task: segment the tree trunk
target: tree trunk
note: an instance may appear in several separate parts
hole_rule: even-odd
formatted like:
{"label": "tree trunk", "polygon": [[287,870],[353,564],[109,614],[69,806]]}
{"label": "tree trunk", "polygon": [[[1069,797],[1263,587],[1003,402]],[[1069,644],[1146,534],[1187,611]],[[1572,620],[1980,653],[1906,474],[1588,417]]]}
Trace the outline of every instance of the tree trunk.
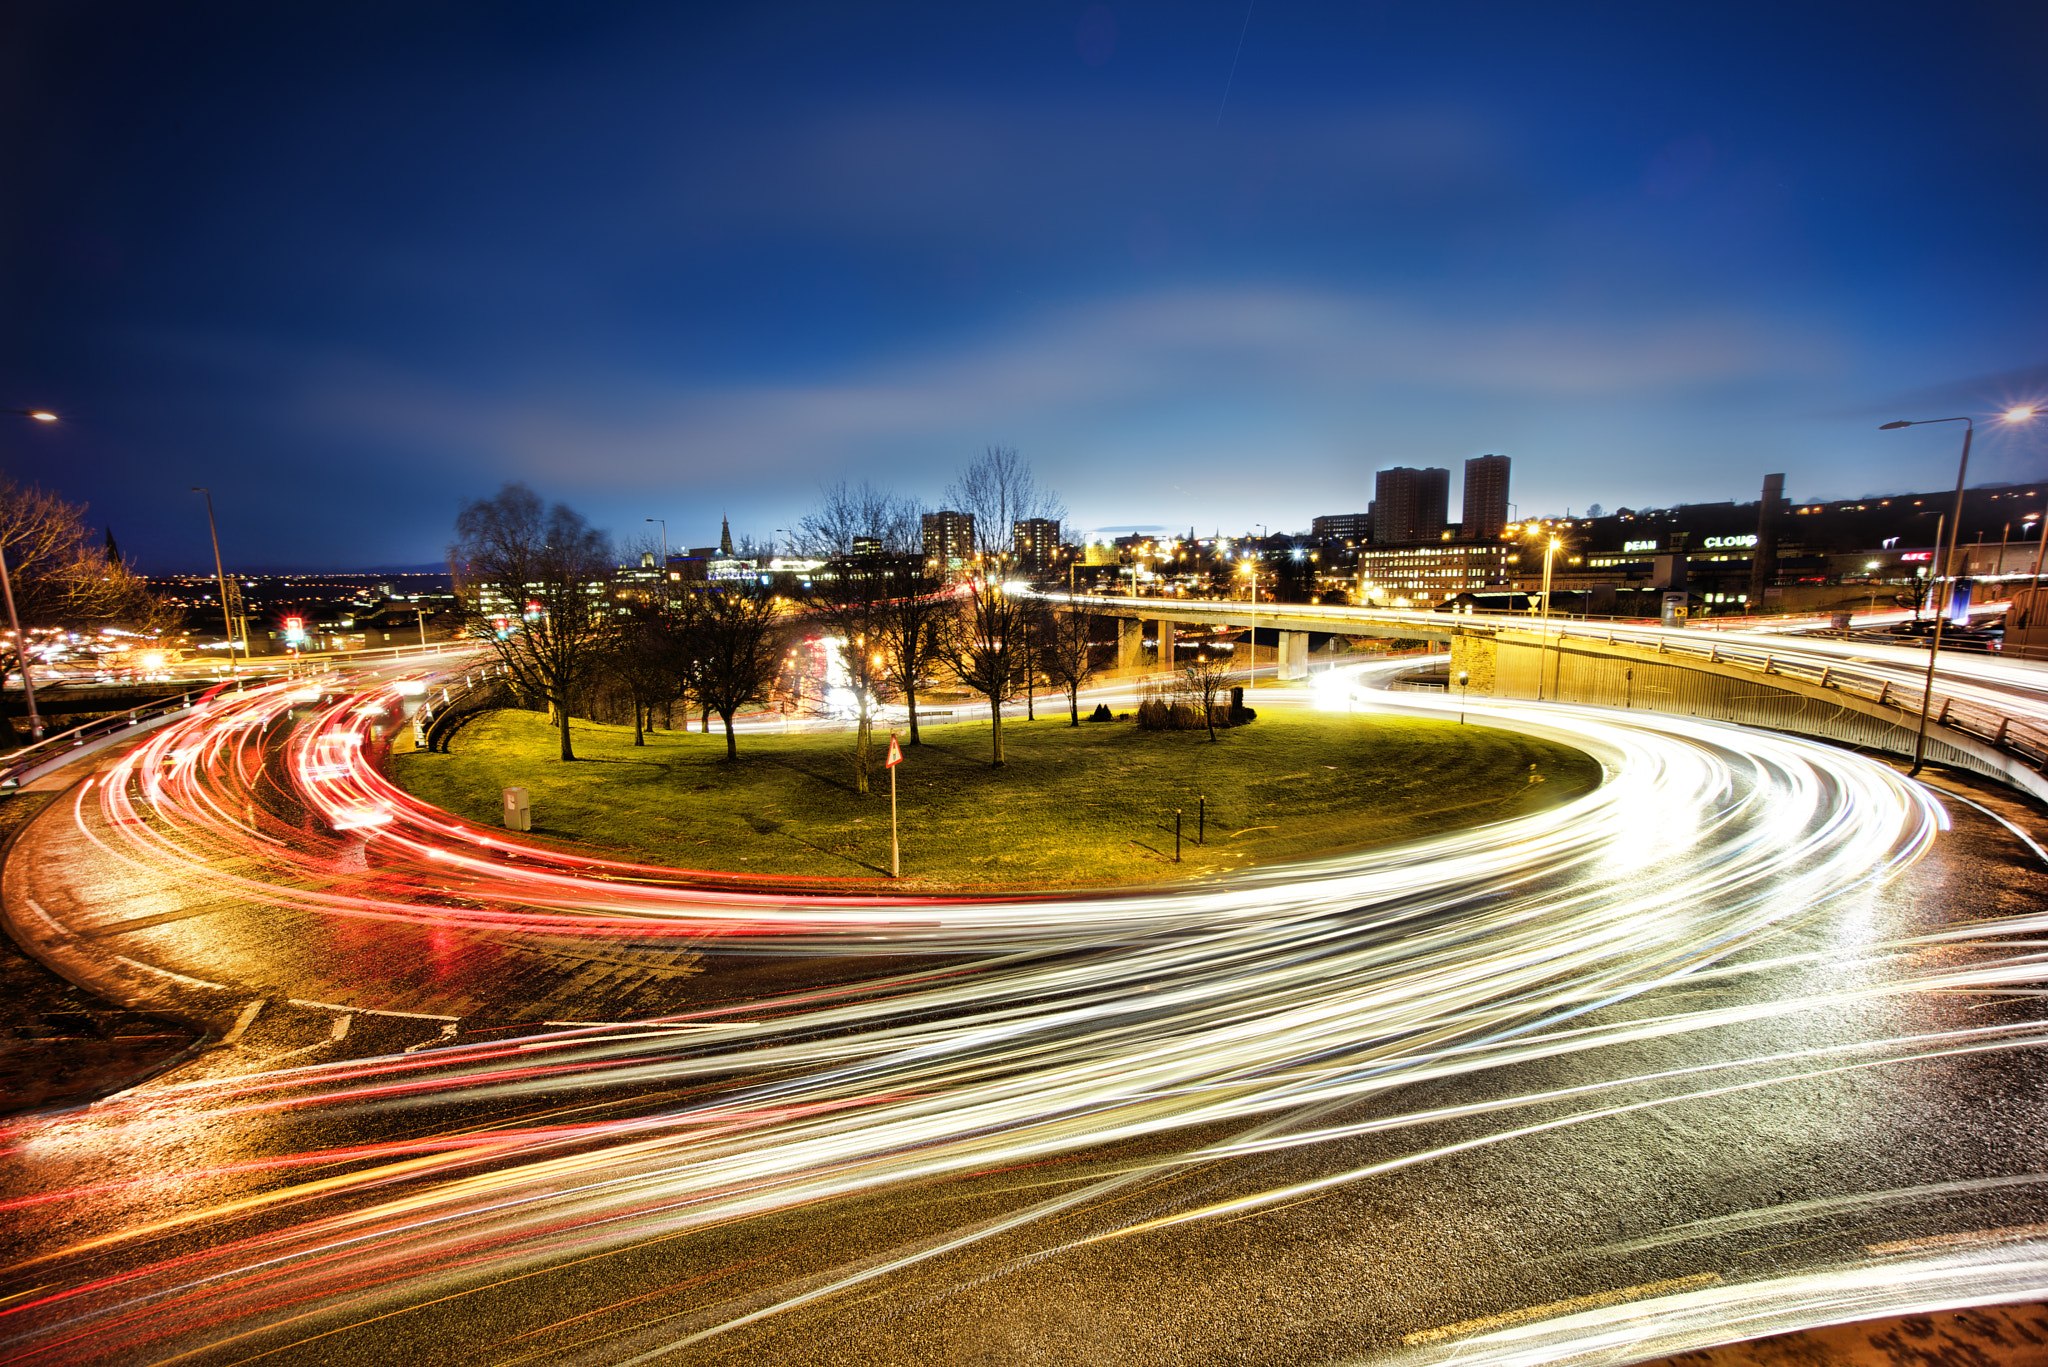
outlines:
{"label": "tree trunk", "polygon": [[560,750],[560,759],[564,762],[573,762],[575,757],[571,743],[568,708],[564,705],[555,708],[559,726]]}
{"label": "tree trunk", "polygon": [[908,712],[909,732],[909,744],[914,745],[920,744],[915,690],[906,688],[905,693]]}
{"label": "tree trunk", "polygon": [[1070,727],[1077,727],[1081,724],[1078,712],[1078,683],[1069,687],[1070,701]]}
{"label": "tree trunk", "polygon": [[871,722],[867,709],[863,706],[858,718],[855,763],[858,794],[866,796],[870,793],[869,770],[870,766]]}
{"label": "tree trunk", "polygon": [[720,714],[724,725],[727,748],[727,760],[733,760],[737,759],[736,738],[733,726],[733,711],[722,711]]}
{"label": "tree trunk", "polygon": [[644,713],[640,703],[636,700],[633,705],[635,724],[635,738],[634,745],[639,746],[644,746],[646,742],[644,737],[643,722]]}
{"label": "tree trunk", "polygon": [[712,709],[707,705],[703,710],[700,722],[700,731],[706,735],[709,731],[709,719]]}
{"label": "tree trunk", "polygon": [[1003,750],[1001,705],[1000,697],[993,693],[989,695],[992,709],[992,767],[1001,768],[1005,763]]}

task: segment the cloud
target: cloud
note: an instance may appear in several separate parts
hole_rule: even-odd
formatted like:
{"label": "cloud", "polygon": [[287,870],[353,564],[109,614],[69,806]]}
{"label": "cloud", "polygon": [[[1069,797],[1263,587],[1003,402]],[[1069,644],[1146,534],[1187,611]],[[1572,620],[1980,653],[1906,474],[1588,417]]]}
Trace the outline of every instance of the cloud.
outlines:
{"label": "cloud", "polygon": [[[349,358],[317,357],[280,385],[279,431],[321,431],[339,448],[375,453],[413,486],[476,491],[518,477],[622,526],[637,522],[641,503],[731,509],[736,525],[765,530],[802,511],[823,479],[866,476],[930,499],[989,441],[1018,445],[1069,504],[1076,527],[1152,518],[1177,526],[1304,525],[1314,512],[1364,509],[1374,467],[1398,463],[1450,464],[1491,449],[1516,455],[1519,498],[1538,499],[1545,475],[1565,502],[1722,497],[1729,430],[1764,426],[1747,394],[1809,388],[1837,368],[1839,347],[1825,334],[1730,310],[1656,319],[1433,314],[1383,298],[1281,287],[1167,289],[1039,311],[943,345],[926,344],[871,363],[752,383],[689,386],[652,374],[564,373],[545,386],[481,387]],[[1678,454],[1658,469],[1660,444]]]}

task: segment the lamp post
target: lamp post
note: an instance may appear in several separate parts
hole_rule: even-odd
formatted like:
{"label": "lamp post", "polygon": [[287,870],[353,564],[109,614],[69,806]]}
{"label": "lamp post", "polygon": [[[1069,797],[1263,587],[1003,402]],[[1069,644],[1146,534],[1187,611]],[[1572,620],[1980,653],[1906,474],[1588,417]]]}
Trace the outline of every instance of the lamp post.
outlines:
{"label": "lamp post", "polygon": [[209,488],[202,486],[192,486],[191,492],[202,492],[206,500],[210,537],[216,565],[217,586],[221,597],[221,605],[227,638],[226,642],[231,676],[236,674],[234,627],[221,556],[218,543],[217,531]]}
{"label": "lamp post", "polygon": [[1549,540],[1546,550],[1544,566],[1541,615],[1543,623],[1539,657],[1537,701],[1543,701],[1543,677],[1549,649],[1549,622],[1553,560],[1561,542],[1554,535]]}
{"label": "lamp post", "polygon": [[2031,575],[2029,589],[2029,616],[2033,610],[2031,606],[2034,593],[2038,588],[2044,555],[2048,555],[2048,517],[2042,517],[2041,538]]}
{"label": "lamp post", "polygon": [[[42,740],[43,729],[34,698],[29,648],[18,618],[5,556],[4,545],[0,545],[0,594],[4,594],[8,617],[21,661],[25,701],[32,742]],[[56,422],[58,415],[42,410],[6,409],[1,411],[43,422]]]}
{"label": "lamp post", "polygon": [[[1937,588],[1937,614],[1929,651],[1913,764],[1907,776],[1917,776],[1923,769],[1928,718],[1943,628],[1950,607],[1939,591],[1944,569],[1952,576],[1963,511],[1967,465],[1974,433],[1974,421],[1967,416],[1929,420],[1900,420],[1880,425],[1880,430],[1895,430],[1917,425],[1962,421],[1967,425],[1962,445],[1952,514],[1948,519],[1948,542],[1946,552],[1941,551],[1939,529],[1936,538],[1937,554],[1944,557],[1936,568],[1931,580]],[[2035,416],[2032,408],[2013,408],[2003,416],[2010,422],[2024,421]]]}

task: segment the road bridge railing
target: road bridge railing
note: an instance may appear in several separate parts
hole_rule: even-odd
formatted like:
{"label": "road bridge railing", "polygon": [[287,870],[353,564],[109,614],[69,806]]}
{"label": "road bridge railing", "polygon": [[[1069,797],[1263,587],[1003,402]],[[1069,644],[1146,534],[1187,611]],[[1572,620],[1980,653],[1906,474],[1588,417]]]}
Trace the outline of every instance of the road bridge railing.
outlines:
{"label": "road bridge railing", "polygon": [[[1919,651],[1892,662],[1859,658],[1883,647],[1844,650],[1845,643],[1817,638],[1666,627],[1648,622],[1340,606],[1034,592],[1045,601],[1103,615],[1254,626],[1287,631],[1454,640],[1526,633],[1556,648],[1574,642],[1640,650],[1668,663],[1751,673],[1796,693],[1855,701],[1861,710],[1883,712],[1895,726],[1919,727],[1926,656]],[[2038,773],[2048,773],[2048,698],[1970,668],[1972,664],[2011,664],[1944,653],[1938,664],[1935,688],[1926,708],[1926,723],[2013,758]],[[2048,695],[2048,672],[2038,687]]]}
{"label": "road bridge railing", "polygon": [[194,708],[196,700],[213,689],[189,692],[88,722],[59,733],[53,734],[0,758],[0,792],[10,792],[44,772],[69,761],[80,750],[132,730],[169,719]]}

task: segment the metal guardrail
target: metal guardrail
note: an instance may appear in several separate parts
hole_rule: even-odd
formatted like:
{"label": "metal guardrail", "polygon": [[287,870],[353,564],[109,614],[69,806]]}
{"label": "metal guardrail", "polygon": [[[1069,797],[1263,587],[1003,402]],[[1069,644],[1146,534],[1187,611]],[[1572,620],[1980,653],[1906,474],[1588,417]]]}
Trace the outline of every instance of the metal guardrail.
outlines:
{"label": "metal guardrail", "polygon": [[[1547,619],[1519,614],[1472,614],[1327,605],[1257,604],[1234,600],[1213,603],[1226,619],[1285,629],[1288,617],[1357,625],[1360,633],[1399,635],[1403,628],[1429,628],[1434,635],[1493,635],[1505,630],[1631,646],[1669,656],[1688,656],[1709,664],[1739,667],[1861,697],[1878,705],[1898,709],[1908,725],[1918,725],[1921,689],[1917,681],[1904,685],[1894,677],[1800,650],[1782,640],[1753,645],[1746,631],[1665,628],[1645,619],[1602,621],[1558,616]],[[2048,773],[2048,710],[2030,712],[1941,691],[1940,678],[1927,710],[1929,723],[1965,734]],[[1204,600],[1124,598],[1034,592],[1035,597],[1080,608],[1162,609],[1198,612],[1213,606]],[[1800,629],[1807,619],[1729,619],[1727,627],[1771,624]],[[1330,630],[1304,622],[1297,630]],[[1901,664],[1896,671],[1902,674],[1915,667]]]}
{"label": "metal guardrail", "polygon": [[480,694],[497,691],[510,673],[502,664],[486,662],[465,672],[460,686],[444,685],[439,689],[440,705],[436,707],[431,692],[413,717],[415,740],[423,749],[445,749],[447,736],[457,723],[486,708],[477,704]]}
{"label": "metal guardrail", "polygon": [[[1780,642],[1761,647],[1718,634],[1706,639],[1690,638],[1679,632],[1637,633],[1618,628],[1592,629],[1554,622],[1549,632],[1539,623],[1475,624],[1474,634],[1513,630],[1609,645],[1628,645],[1668,656],[1689,656],[1706,664],[1752,669],[1760,676],[1774,676],[1847,693],[1902,712],[1909,724],[1918,724],[1921,688],[1917,683],[1902,685],[1888,674],[1878,674],[1833,660],[1806,655]],[[2048,724],[2038,715],[2029,715],[1940,691],[1938,686],[1928,705],[1929,723],[1957,731],[2018,757],[2036,769],[2048,770]]]}
{"label": "metal guardrail", "polygon": [[210,689],[189,692],[129,710],[125,713],[96,719],[33,743],[0,759],[0,791],[15,789],[27,773],[93,741],[140,725],[147,721],[190,708],[196,695],[214,691]]}

